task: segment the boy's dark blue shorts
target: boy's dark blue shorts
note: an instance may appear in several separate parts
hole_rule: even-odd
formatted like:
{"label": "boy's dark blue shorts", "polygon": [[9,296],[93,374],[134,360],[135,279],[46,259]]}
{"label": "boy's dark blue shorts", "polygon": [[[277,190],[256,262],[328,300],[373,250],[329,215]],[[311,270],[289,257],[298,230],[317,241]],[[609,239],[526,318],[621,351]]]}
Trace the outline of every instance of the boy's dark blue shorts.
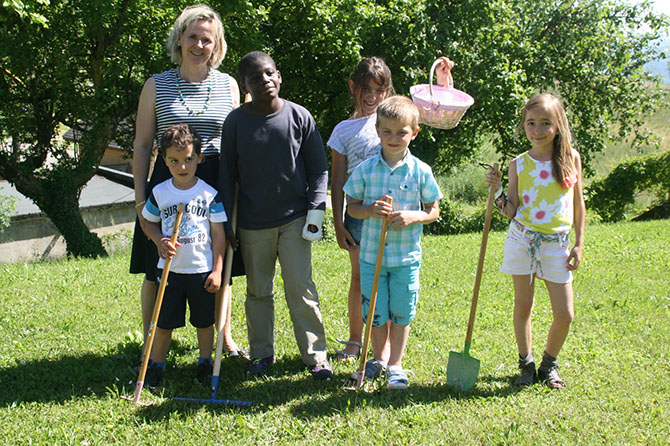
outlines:
{"label": "boy's dark blue shorts", "polygon": [[[210,293],[205,290],[204,285],[209,273],[182,274],[170,272],[168,277],[158,321],[158,327],[166,330],[184,327],[187,300],[190,311],[190,323],[197,328],[206,328],[214,324],[215,298],[215,293]],[[162,274],[162,270],[158,270],[158,277],[157,284],[159,287]]]}

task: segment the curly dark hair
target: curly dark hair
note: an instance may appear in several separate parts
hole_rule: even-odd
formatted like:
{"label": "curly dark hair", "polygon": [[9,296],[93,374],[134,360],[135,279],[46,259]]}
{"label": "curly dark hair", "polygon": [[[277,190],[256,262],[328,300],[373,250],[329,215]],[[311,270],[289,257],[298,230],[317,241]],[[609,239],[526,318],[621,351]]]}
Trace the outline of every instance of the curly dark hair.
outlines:
{"label": "curly dark hair", "polygon": [[165,130],[161,138],[161,153],[164,157],[167,147],[173,147],[183,151],[189,144],[192,145],[195,154],[200,156],[202,142],[201,137],[196,129],[188,124],[181,123],[172,125]]}

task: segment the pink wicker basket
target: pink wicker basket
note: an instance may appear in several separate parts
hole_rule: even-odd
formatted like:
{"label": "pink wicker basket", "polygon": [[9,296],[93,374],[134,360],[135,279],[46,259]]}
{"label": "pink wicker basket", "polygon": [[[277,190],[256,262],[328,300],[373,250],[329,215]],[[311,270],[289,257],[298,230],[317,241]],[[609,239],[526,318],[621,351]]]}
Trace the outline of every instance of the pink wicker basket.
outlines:
{"label": "pink wicker basket", "polygon": [[463,116],[469,107],[474,103],[474,99],[466,93],[451,87],[433,86],[433,74],[437,65],[441,62],[438,58],[433,64],[430,71],[429,80],[429,84],[421,84],[410,87],[410,92],[412,99],[419,109],[420,115],[420,122],[433,127],[444,129],[451,129],[457,126]]}

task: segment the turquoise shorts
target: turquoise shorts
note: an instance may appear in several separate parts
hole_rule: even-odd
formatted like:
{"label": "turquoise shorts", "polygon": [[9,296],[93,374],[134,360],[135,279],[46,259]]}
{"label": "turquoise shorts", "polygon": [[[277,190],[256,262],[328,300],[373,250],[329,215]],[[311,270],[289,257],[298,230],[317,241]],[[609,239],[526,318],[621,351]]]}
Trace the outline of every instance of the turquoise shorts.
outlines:
{"label": "turquoise shorts", "polygon": [[[415,317],[418,300],[420,261],[405,266],[393,267],[382,267],[379,282],[373,322],[374,327],[383,326],[388,320],[397,325],[408,325]],[[366,322],[374,277],[375,265],[364,261],[360,259],[362,310],[363,320]]]}

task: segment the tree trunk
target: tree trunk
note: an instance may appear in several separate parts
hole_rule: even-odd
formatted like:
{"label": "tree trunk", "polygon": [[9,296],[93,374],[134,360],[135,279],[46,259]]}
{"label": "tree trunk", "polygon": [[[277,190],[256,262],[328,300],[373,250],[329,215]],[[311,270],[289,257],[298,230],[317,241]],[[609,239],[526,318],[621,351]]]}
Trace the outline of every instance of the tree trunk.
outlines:
{"label": "tree trunk", "polygon": [[98,258],[107,255],[101,240],[95,233],[91,232],[84,222],[80,210],[78,201],[79,197],[79,191],[68,190],[64,188],[55,188],[47,192],[43,199],[36,201],[36,203],[56,227],[66,242],[67,256]]}

